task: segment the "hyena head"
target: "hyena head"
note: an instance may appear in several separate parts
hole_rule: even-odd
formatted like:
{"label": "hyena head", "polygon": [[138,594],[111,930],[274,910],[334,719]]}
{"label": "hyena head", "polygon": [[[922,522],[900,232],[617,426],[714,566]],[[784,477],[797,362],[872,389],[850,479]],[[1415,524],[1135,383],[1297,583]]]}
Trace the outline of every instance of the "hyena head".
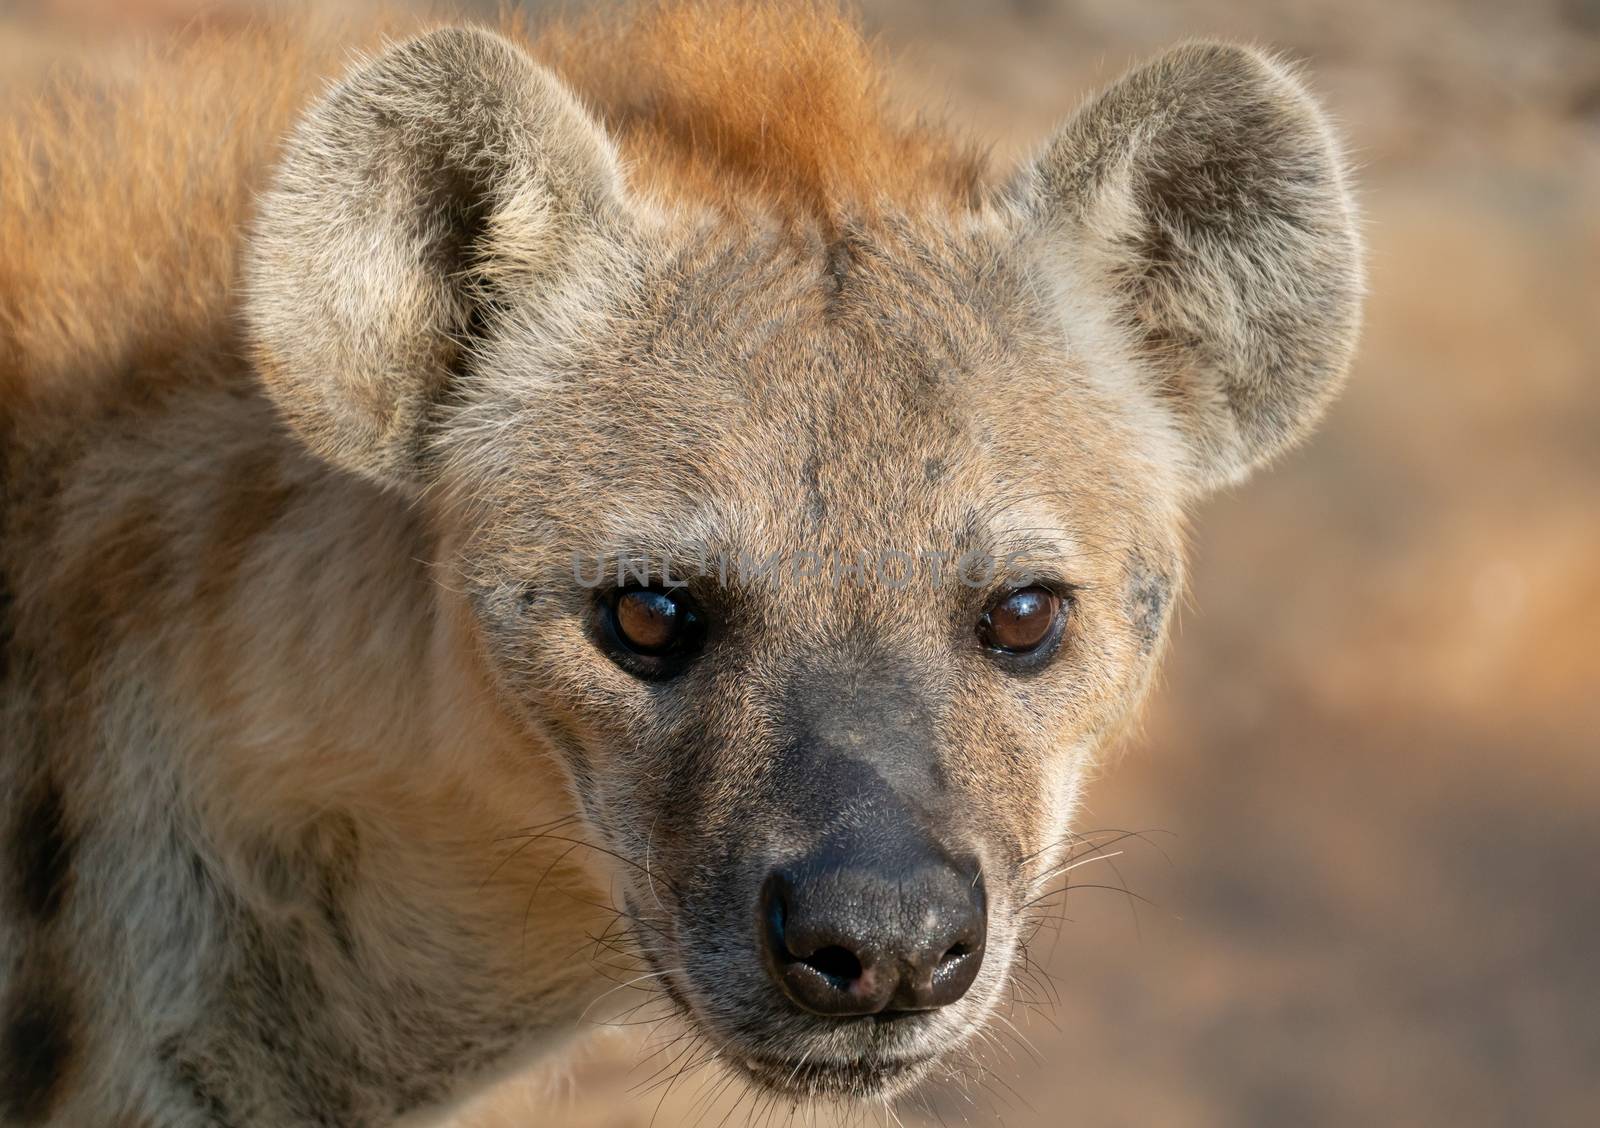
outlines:
{"label": "hyena head", "polygon": [[879,201],[838,208],[828,223],[669,202],[632,184],[610,139],[554,75],[490,33],[448,30],[412,41],[358,67],[309,114],[291,139],[250,244],[248,312],[266,385],[302,440],[332,463],[414,493],[438,527],[441,586],[465,601],[501,708],[566,769],[587,833],[618,861],[609,877],[664,988],[723,1055],[769,1085],[800,1093],[893,1093],[972,1035],[1001,998],[1043,881],[1058,863],[1084,772],[1143,696],[1181,583],[1181,526],[1187,505],[1298,439],[1338,387],[1356,336],[1359,253],[1341,161],[1322,117],[1292,76],[1256,51],[1208,43],[1177,48],[1088,104],[1008,183],[964,210]]}

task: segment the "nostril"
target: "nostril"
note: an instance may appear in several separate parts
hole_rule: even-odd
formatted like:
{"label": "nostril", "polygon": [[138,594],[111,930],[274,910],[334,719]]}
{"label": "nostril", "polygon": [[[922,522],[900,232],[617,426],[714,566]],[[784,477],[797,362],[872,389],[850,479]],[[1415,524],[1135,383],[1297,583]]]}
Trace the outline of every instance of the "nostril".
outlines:
{"label": "nostril", "polygon": [[805,964],[843,987],[862,976],[864,969],[859,957],[847,948],[837,945],[826,945],[803,957],[791,949],[787,932],[788,909],[781,885],[770,882],[765,899],[767,905],[766,916],[769,939],[775,954],[781,961]]}
{"label": "nostril", "polygon": [[965,943],[957,943],[945,951],[938,961],[940,968],[960,959],[973,951],[973,947]]}
{"label": "nostril", "polygon": [[813,1013],[835,1016],[868,1014],[881,1010],[896,978],[874,975],[869,966],[872,955],[849,944],[849,930],[827,912],[834,898],[815,895],[808,900],[785,873],[773,873],[765,883],[761,894],[760,911],[767,969],[783,992],[794,1002]]}
{"label": "nostril", "polygon": [[799,960],[841,986],[847,986],[862,976],[864,969],[858,956],[842,946],[831,945],[820,948],[810,955]]}

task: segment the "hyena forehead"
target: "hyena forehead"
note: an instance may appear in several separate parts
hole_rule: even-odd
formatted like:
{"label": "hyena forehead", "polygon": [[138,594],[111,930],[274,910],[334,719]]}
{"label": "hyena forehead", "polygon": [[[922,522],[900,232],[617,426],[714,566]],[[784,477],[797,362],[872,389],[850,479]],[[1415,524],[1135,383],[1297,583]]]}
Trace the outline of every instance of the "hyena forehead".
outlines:
{"label": "hyena forehead", "polygon": [[[492,511],[570,531],[600,553],[628,547],[724,551],[788,536],[831,537],[843,545],[918,548],[931,536],[994,549],[1020,528],[1069,542],[1103,534],[1107,518],[1161,524],[1171,471],[1139,430],[1139,401],[1110,396],[1085,375],[1100,359],[1071,347],[1017,270],[999,252],[1013,235],[992,215],[954,232],[941,220],[863,226],[832,240],[739,229],[698,236],[645,268],[629,299],[606,312],[607,332],[552,348],[535,333],[512,324],[484,357],[507,401],[482,406],[513,424],[463,431],[467,443],[488,435],[496,449],[458,457],[464,464],[498,465],[506,497]],[[561,440],[561,457],[550,458],[551,436],[582,436],[582,442]]]}

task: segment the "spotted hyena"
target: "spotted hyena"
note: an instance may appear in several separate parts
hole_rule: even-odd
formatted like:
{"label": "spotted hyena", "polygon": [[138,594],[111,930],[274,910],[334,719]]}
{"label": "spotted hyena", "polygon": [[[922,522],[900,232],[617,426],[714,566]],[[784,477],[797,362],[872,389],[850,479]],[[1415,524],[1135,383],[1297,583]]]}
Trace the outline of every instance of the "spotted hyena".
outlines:
{"label": "spotted hyena", "polygon": [[897,1094],[969,1043],[1003,996],[1039,890],[1067,848],[1081,781],[1144,696],[1183,580],[1183,523],[1198,501],[1301,438],[1339,387],[1356,337],[1361,257],[1339,145],[1294,71],[1260,50],[1203,41],[1175,47],[1086,104],[1020,168],[1001,171],[940,127],[890,113],[871,56],[847,21],[816,7],[682,2],[539,34],[447,27],[371,43],[354,64],[310,30],[194,37],[110,76],[60,80],[16,111],[0,136],[0,548],[0,1121],[22,1125],[377,1125],[432,1113],[637,1002],[618,977],[660,993],[729,1067],[791,1097]]}

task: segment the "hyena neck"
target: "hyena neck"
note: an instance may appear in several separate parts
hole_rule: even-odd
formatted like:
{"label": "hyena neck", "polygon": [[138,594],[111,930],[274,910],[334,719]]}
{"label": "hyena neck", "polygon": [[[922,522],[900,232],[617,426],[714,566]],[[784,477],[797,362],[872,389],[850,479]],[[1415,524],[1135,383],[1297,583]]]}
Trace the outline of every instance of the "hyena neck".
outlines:
{"label": "hyena neck", "polygon": [[[21,566],[16,644],[39,656],[4,741],[41,750],[32,761],[0,764],[0,775],[28,809],[0,810],[12,840],[47,813],[62,843],[46,874],[58,888],[0,926],[0,952],[44,991],[63,995],[61,1071],[105,1072],[107,1087],[73,1087],[67,1122],[105,1122],[112,1109],[71,1104],[120,1088],[116,1116],[134,1102],[161,1125],[254,1119],[379,1124],[438,1102],[572,1030],[605,983],[579,973],[588,939],[609,924],[601,892],[560,840],[520,842],[515,833],[571,814],[564,784],[546,756],[507,720],[481,671],[466,607],[437,569],[437,539],[415,503],[320,465],[299,451],[255,396],[199,394],[157,416],[90,436],[65,462],[52,451],[56,483],[38,507],[55,515],[30,527],[34,560],[69,560],[66,570]],[[43,732],[87,755],[46,754]]]}

